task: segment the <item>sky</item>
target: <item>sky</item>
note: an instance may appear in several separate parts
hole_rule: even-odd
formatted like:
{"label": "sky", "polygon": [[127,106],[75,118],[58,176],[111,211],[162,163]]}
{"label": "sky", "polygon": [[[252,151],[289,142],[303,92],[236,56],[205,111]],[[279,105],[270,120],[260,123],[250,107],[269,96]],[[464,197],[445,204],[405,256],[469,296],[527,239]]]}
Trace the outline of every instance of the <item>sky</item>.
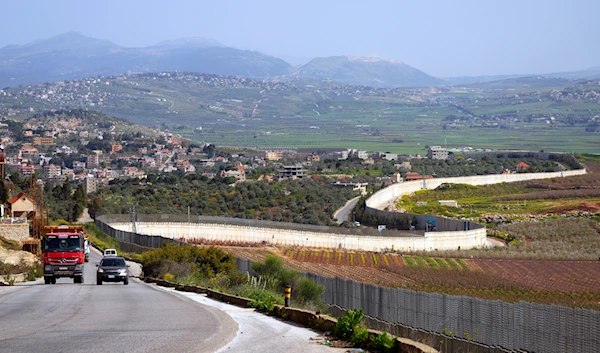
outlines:
{"label": "sky", "polygon": [[293,64],[304,64],[313,58],[342,55],[369,56],[398,60],[438,77],[522,74],[538,74],[579,70],[600,65],[600,20],[600,0],[310,0],[171,0],[167,1],[143,0],[68,1],[64,0],[20,0],[0,2],[0,48],[10,44],[23,44],[75,30],[89,37],[109,40],[124,47],[139,47],[150,46],[166,40],[193,37],[211,38],[231,47],[257,51],[279,57]]}

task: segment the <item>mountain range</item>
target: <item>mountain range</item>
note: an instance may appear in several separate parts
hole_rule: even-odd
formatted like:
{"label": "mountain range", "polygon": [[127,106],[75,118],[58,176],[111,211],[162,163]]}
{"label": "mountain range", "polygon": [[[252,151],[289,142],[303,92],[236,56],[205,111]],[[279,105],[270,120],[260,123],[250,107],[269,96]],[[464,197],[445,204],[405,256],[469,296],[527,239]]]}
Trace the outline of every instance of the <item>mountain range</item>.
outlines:
{"label": "mountain range", "polygon": [[[256,79],[279,80],[306,79],[324,80],[354,85],[363,85],[375,87],[408,87],[465,84],[520,78],[528,75],[465,77],[440,79],[401,62],[369,57],[341,56],[316,58],[302,66],[294,66],[281,59],[258,52],[228,47],[212,39],[200,38],[186,38],[162,42],[156,45],[142,48],[131,48],[120,46],[107,40],[92,38],[76,32],[69,32],[60,35],[22,45],[10,45],[0,49],[0,88],[44,82],[64,81],[96,76],[106,76],[140,72],[179,71],[238,76]],[[600,67],[580,71],[543,75],[551,78],[584,79],[600,77]]]}

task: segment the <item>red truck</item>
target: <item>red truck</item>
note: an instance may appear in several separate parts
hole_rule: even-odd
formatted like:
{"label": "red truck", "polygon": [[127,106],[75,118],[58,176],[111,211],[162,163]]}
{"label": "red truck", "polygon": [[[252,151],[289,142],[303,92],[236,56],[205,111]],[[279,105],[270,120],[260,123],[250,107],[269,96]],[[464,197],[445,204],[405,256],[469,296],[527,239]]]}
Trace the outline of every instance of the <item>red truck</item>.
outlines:
{"label": "red truck", "polygon": [[74,283],[84,283],[83,272],[85,260],[84,231],[84,226],[72,226],[64,225],[62,226],[45,226],[42,241],[42,247],[44,267],[44,276],[45,284],[52,284],[56,283],[56,278],[65,277],[73,278]]}

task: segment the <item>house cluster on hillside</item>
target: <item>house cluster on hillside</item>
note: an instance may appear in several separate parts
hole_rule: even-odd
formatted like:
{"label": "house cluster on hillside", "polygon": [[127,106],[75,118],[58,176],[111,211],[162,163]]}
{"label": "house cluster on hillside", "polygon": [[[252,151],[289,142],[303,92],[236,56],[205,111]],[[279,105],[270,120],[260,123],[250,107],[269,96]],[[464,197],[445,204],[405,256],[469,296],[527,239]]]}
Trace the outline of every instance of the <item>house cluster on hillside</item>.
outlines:
{"label": "house cluster on hillside", "polygon": [[[15,133],[6,128],[0,128],[0,137],[5,148],[2,152],[5,172],[9,175],[11,171],[17,171],[24,176],[36,175],[40,179],[61,183],[68,179],[78,183],[85,183],[87,192],[95,192],[99,186],[106,185],[112,180],[119,178],[146,178],[148,172],[168,172],[180,170],[186,173],[196,172],[196,168],[191,161],[202,157],[202,146],[195,148],[184,147],[179,140],[169,133],[157,132],[157,136],[150,137],[139,134],[118,134],[108,128],[102,129],[90,124],[83,124],[77,119],[66,119],[58,121],[54,124],[36,124],[36,119],[32,119],[24,125],[22,131]],[[110,140],[114,142],[99,145],[103,140]],[[103,146],[92,149],[84,147],[96,145]],[[115,136],[121,138],[117,142]],[[129,146],[144,146],[135,148]]]}
{"label": "house cluster on hillside", "polygon": [[[141,133],[125,133],[116,129],[114,124],[104,122],[99,124],[76,118],[58,118],[53,116],[49,119],[29,119],[20,131],[10,130],[8,124],[0,123],[0,137],[5,148],[2,155],[6,172],[17,171],[24,176],[36,175],[40,179],[54,183],[64,183],[67,179],[76,184],[84,184],[86,193],[93,193],[116,179],[145,179],[150,173],[169,173],[173,172],[198,173],[209,178],[219,177],[231,177],[237,182],[246,182],[249,171],[264,167],[274,167],[276,172],[269,175],[256,175],[257,180],[277,180],[300,179],[307,177],[312,166],[326,160],[340,160],[355,159],[366,168],[375,163],[392,162],[397,171],[390,175],[384,175],[373,178],[377,183],[390,184],[404,181],[401,174],[411,170],[409,159],[416,156],[402,156],[387,152],[369,153],[365,150],[347,149],[335,152],[302,154],[289,150],[246,151],[242,153],[227,153],[216,151],[214,147],[206,144],[193,144],[168,132],[152,130],[154,136],[148,136]],[[353,177],[345,174],[335,175],[335,170],[327,170],[323,176],[337,181]],[[448,151],[438,146],[429,148],[437,153],[429,158],[447,158]],[[358,188],[364,191],[365,185],[345,181],[337,186]],[[406,176],[408,181],[431,177],[408,172]]]}

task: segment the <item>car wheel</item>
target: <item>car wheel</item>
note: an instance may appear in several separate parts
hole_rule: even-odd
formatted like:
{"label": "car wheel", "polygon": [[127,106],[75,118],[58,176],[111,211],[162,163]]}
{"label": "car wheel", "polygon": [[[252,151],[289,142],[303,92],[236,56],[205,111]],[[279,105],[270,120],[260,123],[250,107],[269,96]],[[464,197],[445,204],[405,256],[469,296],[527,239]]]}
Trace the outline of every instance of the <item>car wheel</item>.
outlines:
{"label": "car wheel", "polygon": [[97,280],[97,285],[102,285],[102,280],[98,279]]}
{"label": "car wheel", "polygon": [[54,278],[51,278],[51,282],[52,284],[56,284],[56,278],[52,277]]}
{"label": "car wheel", "polygon": [[44,283],[47,284],[51,284],[51,279],[49,277],[45,277],[44,279]]}
{"label": "car wheel", "polygon": [[129,281],[128,282],[128,278],[125,278],[123,282],[124,285],[128,285]]}

